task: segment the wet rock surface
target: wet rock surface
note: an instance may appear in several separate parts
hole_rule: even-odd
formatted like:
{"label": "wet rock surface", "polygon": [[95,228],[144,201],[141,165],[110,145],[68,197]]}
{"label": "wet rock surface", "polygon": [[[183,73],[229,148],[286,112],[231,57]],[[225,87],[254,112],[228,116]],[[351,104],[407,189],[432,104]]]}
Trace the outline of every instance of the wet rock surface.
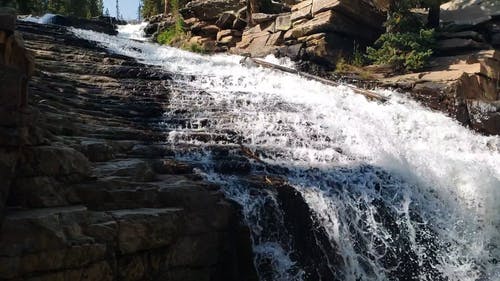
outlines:
{"label": "wet rock surface", "polygon": [[[251,244],[247,229],[241,222],[238,207],[224,198],[218,187],[205,181],[193,171],[192,167],[175,159],[175,148],[164,144],[167,132],[160,125],[164,108],[168,106],[172,75],[158,68],[146,67],[130,58],[111,54],[92,43],[76,38],[63,27],[47,26],[18,21],[18,32],[23,35],[26,48],[35,55],[36,71],[29,85],[29,104],[25,105],[26,116],[24,124],[14,122],[1,131],[2,140],[18,140],[18,130],[26,130],[24,142],[0,143],[0,166],[2,174],[2,183],[0,211],[5,214],[0,231],[0,280],[257,280],[252,261]],[[10,94],[17,96],[20,92],[6,92],[2,89],[2,99]],[[3,63],[2,72],[10,66]],[[20,120],[14,117],[2,120]]]}
{"label": "wet rock surface", "polygon": [[48,23],[58,25],[77,28],[95,31],[112,35],[116,35],[118,33],[116,30],[116,24],[126,24],[126,22],[118,20],[115,18],[102,16],[94,19],[87,19],[70,16],[55,15],[50,19]]}

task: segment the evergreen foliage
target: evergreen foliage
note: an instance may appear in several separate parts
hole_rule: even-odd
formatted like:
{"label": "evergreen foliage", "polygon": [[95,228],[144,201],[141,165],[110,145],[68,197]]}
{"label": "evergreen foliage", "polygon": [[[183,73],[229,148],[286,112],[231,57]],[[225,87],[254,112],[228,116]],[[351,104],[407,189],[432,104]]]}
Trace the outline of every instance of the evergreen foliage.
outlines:
{"label": "evergreen foliage", "polygon": [[[367,48],[367,53],[366,57],[373,63],[382,65],[385,64],[391,65],[397,71],[413,71],[422,69],[426,64],[433,53],[435,46],[435,36],[434,29],[426,27],[422,21],[409,9],[421,6],[432,8],[433,6],[438,5],[443,1],[439,0],[426,0],[422,1],[410,0],[402,0],[400,1],[393,1],[385,24],[387,32],[381,35],[381,37],[375,42],[375,46]],[[434,26],[434,23],[427,26]]]}
{"label": "evergreen foliage", "polygon": [[0,0],[0,6],[8,6],[16,8],[19,14],[23,14],[42,15],[46,13],[50,13],[88,18],[99,16],[103,14],[103,0]]}
{"label": "evergreen foliage", "polygon": [[147,18],[155,15],[163,13],[164,11],[165,0],[142,0],[142,6],[141,13],[143,18]]}

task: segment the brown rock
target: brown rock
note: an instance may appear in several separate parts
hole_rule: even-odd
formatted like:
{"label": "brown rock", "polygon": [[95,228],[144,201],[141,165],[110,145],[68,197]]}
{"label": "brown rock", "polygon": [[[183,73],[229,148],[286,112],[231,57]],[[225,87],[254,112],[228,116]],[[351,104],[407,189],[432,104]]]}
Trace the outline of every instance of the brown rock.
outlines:
{"label": "brown rock", "polygon": [[185,7],[179,11],[186,18],[195,17],[203,21],[213,21],[217,20],[222,13],[226,11],[237,10],[244,6],[240,1],[236,0],[197,0],[189,2]]}
{"label": "brown rock", "polygon": [[313,0],[312,9],[312,14],[314,17],[319,13],[329,10],[333,10],[355,20],[356,22],[360,22],[376,30],[381,30],[384,19],[384,14],[376,10],[369,4],[362,0]]}
{"label": "brown rock", "polygon": [[201,27],[200,34],[211,38],[215,38],[220,29],[215,25],[208,25],[208,26]]}
{"label": "brown rock", "polygon": [[313,19],[306,22],[302,24],[296,26],[292,29],[286,32],[284,36],[285,40],[293,38],[297,39],[297,38],[305,36],[310,34],[317,33],[329,30],[331,28],[333,19],[335,15],[332,11],[326,11],[326,12],[316,15]]}
{"label": "brown rock", "polygon": [[231,29],[233,26],[234,21],[236,20],[236,16],[234,13],[230,12],[225,12],[221,14],[219,18],[216,22],[215,25],[219,27],[221,29]]}
{"label": "brown rock", "polygon": [[278,46],[282,44],[283,43],[283,39],[284,33],[283,31],[278,31],[278,32],[271,34],[269,38],[266,43],[266,45],[271,46]]}
{"label": "brown rock", "polygon": [[305,1],[300,1],[300,2],[292,6],[291,9],[292,12],[297,11],[301,9],[310,5],[312,5],[312,0],[303,0]]}
{"label": "brown rock", "polygon": [[275,30],[280,31],[285,31],[289,30],[292,26],[292,24],[291,15],[289,14],[285,15],[283,15],[276,18],[275,25]]}
{"label": "brown rock", "polygon": [[178,235],[182,209],[135,209],[129,210],[115,211],[111,212],[112,216],[118,221],[118,245],[121,253],[126,254],[146,250],[165,247],[169,245],[174,241],[174,237]]}
{"label": "brown rock", "polygon": [[229,36],[235,37],[236,40],[236,37],[241,37],[242,35],[243,34],[239,31],[237,30],[225,29],[227,30],[222,30],[217,33],[217,41],[221,41],[222,38]]}
{"label": "brown rock", "polygon": [[274,20],[279,15],[275,14],[256,13],[254,13],[253,12],[252,17],[253,22],[257,24],[269,22]]}
{"label": "brown rock", "polygon": [[312,6],[312,1],[304,1],[292,7],[291,20],[294,22],[303,19],[308,19],[312,18],[312,12],[311,14]]}
{"label": "brown rock", "polygon": [[448,52],[459,51],[470,50],[485,49],[489,49],[489,46],[486,44],[478,42],[472,39],[453,38],[451,39],[440,40],[438,43],[438,50],[441,52]]}
{"label": "brown rock", "polygon": [[232,46],[236,45],[236,43],[240,41],[240,37],[230,36],[224,36],[226,37],[222,37],[217,43],[224,45],[232,45]]}

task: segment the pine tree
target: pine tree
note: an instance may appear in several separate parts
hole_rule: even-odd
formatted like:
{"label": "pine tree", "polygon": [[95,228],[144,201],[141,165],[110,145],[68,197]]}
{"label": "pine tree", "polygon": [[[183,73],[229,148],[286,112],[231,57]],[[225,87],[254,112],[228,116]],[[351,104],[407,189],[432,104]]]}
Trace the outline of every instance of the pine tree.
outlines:
{"label": "pine tree", "polygon": [[164,6],[165,4],[164,0],[142,0],[142,10],[141,10],[143,18],[147,18],[152,16],[155,15],[163,13],[165,8]]}
{"label": "pine tree", "polygon": [[88,6],[90,17],[102,16],[102,0],[88,0]]}

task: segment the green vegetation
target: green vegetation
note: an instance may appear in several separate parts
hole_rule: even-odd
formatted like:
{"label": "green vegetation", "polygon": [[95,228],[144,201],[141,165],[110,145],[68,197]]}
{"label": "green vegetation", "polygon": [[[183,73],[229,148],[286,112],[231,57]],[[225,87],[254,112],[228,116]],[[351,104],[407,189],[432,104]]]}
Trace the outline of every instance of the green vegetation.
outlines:
{"label": "green vegetation", "polygon": [[375,42],[375,48],[371,47],[367,47],[367,58],[373,63],[381,65],[387,64],[392,66],[397,71],[410,71],[422,69],[432,55],[435,42],[434,29],[422,29],[418,32],[385,33]]}
{"label": "green vegetation", "polygon": [[182,25],[182,24],[178,25],[176,21],[176,24],[173,25],[168,28],[159,34],[157,38],[157,42],[161,44],[172,45],[186,38],[186,34]]}
{"label": "green vegetation", "polygon": [[184,29],[183,20],[179,13],[179,7],[178,0],[170,0],[172,15],[175,19],[175,23],[159,34],[157,38],[157,42],[161,44],[173,45],[176,43],[186,39],[187,35]]}
{"label": "green vegetation", "polygon": [[179,0],[170,0],[172,15],[175,19],[175,23],[163,31],[158,35],[156,40],[158,43],[178,47],[185,50],[193,52],[200,53],[204,53],[207,51],[200,44],[194,43],[189,42],[190,37],[189,33],[185,31],[184,24],[183,20],[179,12]]}
{"label": "green vegetation", "polygon": [[0,6],[8,6],[16,8],[19,14],[25,14],[42,15],[46,13],[52,13],[64,15],[70,15],[80,17],[89,18],[102,15],[103,11],[103,0],[0,0]]}
{"label": "green vegetation", "polygon": [[[437,27],[439,23],[439,4],[443,1],[439,0],[426,0],[422,1],[408,0],[393,1],[388,12],[388,19],[385,24],[386,28],[386,32],[376,41],[374,46],[367,48],[366,58],[372,63],[380,65],[390,65],[396,72],[414,71],[422,69],[427,63],[434,51],[436,41],[435,36],[434,29],[428,27]],[[422,2],[424,7],[429,7],[429,12],[427,26],[421,20],[411,9],[419,6]],[[438,12],[434,11],[437,4]]]}
{"label": "green vegetation", "polygon": [[142,3],[141,14],[143,18],[148,18],[155,15],[160,14],[164,12],[165,2],[165,0],[142,0]]}

